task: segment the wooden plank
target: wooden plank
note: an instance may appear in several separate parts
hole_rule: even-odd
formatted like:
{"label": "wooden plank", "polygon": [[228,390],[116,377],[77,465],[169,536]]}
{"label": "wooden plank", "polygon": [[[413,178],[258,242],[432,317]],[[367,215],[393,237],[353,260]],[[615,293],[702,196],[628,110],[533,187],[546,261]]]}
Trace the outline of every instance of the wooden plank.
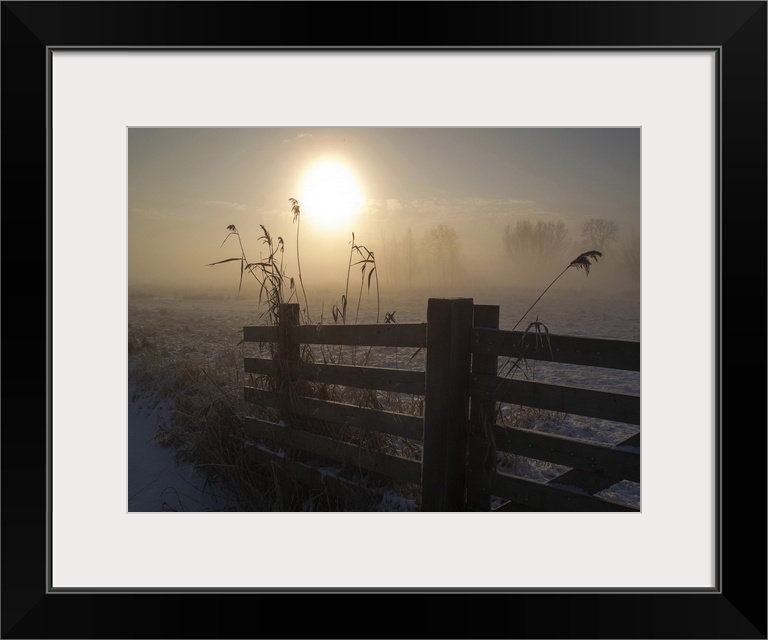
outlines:
{"label": "wooden plank", "polygon": [[[467,456],[467,475],[494,473],[496,465],[496,447],[493,435],[493,426],[495,421],[496,403],[493,399],[480,399],[476,397],[470,399],[470,431]],[[473,326],[497,328],[499,324],[500,310],[499,305],[473,305]],[[472,357],[471,369],[472,373],[495,375],[497,371],[497,355],[474,353]],[[466,498],[466,510],[471,511],[491,511],[491,495],[467,489]]]}
{"label": "wooden plank", "polygon": [[512,379],[476,374],[470,374],[470,393],[481,398],[493,398],[498,401],[566,413],[598,418],[636,425],[640,424],[640,395],[609,392],[546,383]]}
{"label": "wooden plank", "polygon": [[[409,439],[421,441],[423,434],[423,419],[417,416],[380,410],[367,409],[348,404],[303,397],[298,397],[293,400],[292,412],[297,415],[336,422]],[[277,392],[245,387],[244,391],[245,401],[251,403],[273,408],[279,408],[279,396]]]}
{"label": "wooden plank", "polygon": [[276,363],[270,358],[244,358],[244,364],[245,372],[261,376],[271,376],[276,375]]}
{"label": "wooden plank", "polygon": [[[421,371],[414,371],[397,369],[341,365],[319,364],[305,362],[291,363],[289,368],[292,378],[315,382],[353,387],[419,395],[423,395],[425,391],[425,373]],[[272,375],[273,371],[272,360],[263,358],[245,358],[245,372],[264,375]]]}
{"label": "wooden plank", "polygon": [[325,491],[348,504],[360,508],[376,504],[377,500],[374,493],[368,489],[348,480],[337,477],[299,462],[291,460],[257,445],[253,445],[246,450],[246,454],[251,463],[259,465],[265,465],[278,468],[291,478],[310,489]]}
{"label": "wooden plank", "polygon": [[640,432],[639,432],[621,442],[615,446],[636,447],[640,447]]}
{"label": "wooden plank", "polygon": [[[574,468],[561,474],[550,481],[558,484],[574,486],[585,491],[591,495],[610,487],[624,479],[620,477],[591,472],[581,469]],[[639,447],[640,439],[640,434],[639,432],[615,445],[616,449],[623,448],[629,448],[633,449]],[[638,456],[638,465],[639,463],[639,449],[633,453]],[[640,482],[638,470],[638,477],[637,482]]]}
{"label": "wooden plank", "polygon": [[502,451],[544,461],[618,478],[614,483],[624,479],[640,482],[640,458],[639,453],[626,450],[619,450],[613,446],[590,442],[580,439],[518,428],[495,425],[494,430],[496,445]]}
{"label": "wooden plank", "polygon": [[353,467],[373,472],[415,484],[421,484],[421,466],[419,462],[396,456],[368,451],[354,445],[337,441],[330,438],[286,427],[281,427],[274,423],[251,417],[244,417],[245,429],[252,437],[269,441],[276,447],[298,449]]}
{"label": "wooden plank", "polygon": [[258,375],[276,375],[276,366],[271,358],[264,358],[246,357],[244,360],[244,369],[246,373],[250,373]]}
{"label": "wooden plank", "polygon": [[617,483],[622,481],[623,478],[598,473],[594,473],[581,469],[571,469],[550,480],[549,482],[565,486],[570,486],[592,495],[612,486]]}
{"label": "wooden plank", "polygon": [[291,424],[292,399],[295,395],[295,379],[292,375],[292,370],[300,360],[300,345],[295,339],[294,329],[300,325],[300,305],[295,303],[287,304],[279,304],[278,331],[278,340],[277,351],[273,358],[273,362],[276,366],[280,401],[279,412],[282,419]]}
{"label": "wooden plank", "polygon": [[295,400],[294,413],[307,417],[331,421],[404,438],[421,441],[423,436],[423,418],[416,416],[393,412],[362,408],[350,404],[300,397]]}
{"label": "wooden plank", "polygon": [[282,358],[289,361],[294,361],[299,360],[300,354],[300,345],[296,337],[296,332],[300,325],[300,306],[296,303],[284,303],[279,305],[279,312],[277,329],[278,345],[278,354],[275,359]]}
{"label": "wooden plank", "polygon": [[473,302],[470,298],[442,299],[433,298],[428,300],[427,320],[428,324],[426,366],[426,386],[424,406],[424,440],[422,490],[422,511],[463,511],[465,507],[465,483],[469,410],[467,382],[471,359],[469,336],[472,324]]}
{"label": "wooden plank", "polygon": [[252,387],[244,387],[244,398],[246,402],[260,405],[276,409],[280,407],[280,398],[278,392],[254,388]]}
{"label": "wooden plank", "polygon": [[640,342],[613,340],[556,335],[549,335],[549,345],[544,335],[542,344],[533,333],[483,328],[475,328],[472,333],[472,353],[508,356],[515,358],[523,356],[528,359],[636,371],[640,371]]}
{"label": "wooden plank", "polygon": [[316,344],[364,346],[401,347],[417,348],[426,346],[426,322],[417,324],[379,324],[357,325],[305,325],[299,328],[297,334],[298,341],[304,344]]}
{"label": "wooden plank", "polygon": [[[417,348],[426,346],[426,323],[411,323],[405,324],[334,325],[301,325],[290,333],[291,338],[302,344],[399,347]],[[275,326],[247,326],[243,328],[245,342],[277,342],[279,336]]]}
{"label": "wooden plank", "polygon": [[600,512],[611,511],[638,512],[634,508],[604,500],[579,491],[522,478],[503,473],[497,472],[486,479],[479,476],[469,478],[469,484],[473,489],[486,492],[491,494],[520,504],[538,511],[557,512],[567,511],[582,512]]}
{"label": "wooden plank", "polygon": [[277,326],[269,325],[270,326],[265,325],[263,326],[247,326],[243,327],[243,336],[245,342],[272,343],[278,342],[278,331]]}
{"label": "wooden plank", "polygon": [[368,367],[305,363],[299,363],[296,371],[299,377],[306,380],[352,387],[421,395],[425,394],[425,372],[378,367]]}

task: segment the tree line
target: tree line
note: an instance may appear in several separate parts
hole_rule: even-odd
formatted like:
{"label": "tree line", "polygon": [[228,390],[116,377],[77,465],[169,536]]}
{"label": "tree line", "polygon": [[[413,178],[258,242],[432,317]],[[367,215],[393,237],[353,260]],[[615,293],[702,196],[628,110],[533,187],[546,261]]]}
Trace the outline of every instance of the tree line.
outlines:
{"label": "tree line", "polygon": [[[503,260],[500,264],[521,280],[533,280],[539,275],[546,277],[555,269],[584,251],[596,250],[603,253],[616,270],[632,281],[640,283],[640,237],[637,230],[625,237],[616,222],[602,218],[591,218],[582,223],[575,237],[563,221],[545,221],[522,218],[512,224],[507,224],[500,235],[500,248]],[[454,285],[469,265],[459,232],[451,226],[441,223],[429,228],[419,236],[410,227],[401,233],[382,237],[377,256],[387,283],[394,285]],[[487,246],[493,247],[497,240]]]}
{"label": "tree line", "polygon": [[528,219],[519,219],[514,226],[508,224],[504,230],[502,241],[505,253],[515,268],[522,276],[531,275],[549,267],[559,264],[584,251],[595,250],[605,254],[624,275],[639,282],[640,272],[640,237],[638,232],[633,232],[629,238],[622,237],[619,226],[615,221],[599,218],[591,218],[582,223],[579,229],[580,235],[576,239],[572,238],[568,229],[562,221],[538,221],[534,223]]}

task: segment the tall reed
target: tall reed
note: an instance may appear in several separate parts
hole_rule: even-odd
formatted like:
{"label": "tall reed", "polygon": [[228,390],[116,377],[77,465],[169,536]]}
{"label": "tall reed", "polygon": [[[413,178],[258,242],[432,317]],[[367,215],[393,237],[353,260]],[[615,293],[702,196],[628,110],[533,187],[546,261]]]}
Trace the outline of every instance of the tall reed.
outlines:
{"label": "tall reed", "polygon": [[295,198],[289,198],[289,202],[292,204],[291,211],[293,215],[293,221],[296,225],[296,247],[297,265],[299,281],[303,294],[305,302],[305,314],[308,322],[311,323],[311,319],[309,311],[309,307],[305,288],[303,284],[300,260],[300,249],[299,245],[300,235],[300,221],[301,215],[299,203]]}
{"label": "tall reed", "polygon": [[[522,365],[526,363],[524,346],[526,337],[532,329],[535,333],[536,344],[543,346],[545,338],[549,348],[549,328],[543,323],[538,321],[538,316],[535,321],[530,323],[524,332],[520,342],[522,354],[515,358],[509,356],[498,369],[499,373],[506,377],[516,370],[520,370],[528,377]],[[593,259],[595,263],[604,255],[595,249],[581,254],[571,261],[550,283],[519,319],[511,330],[514,331],[553,285],[571,268],[578,270],[584,269],[588,277]]]}
{"label": "tall reed", "polygon": [[535,301],[521,317],[512,329],[513,332],[533,308],[542,298],[547,292],[565,273],[569,268],[573,267],[579,270],[584,269],[588,277],[591,265],[591,260],[598,261],[598,258],[604,256],[600,251],[593,250],[582,253],[569,263],[557,277],[546,287]]}
{"label": "tall reed", "polygon": [[[335,323],[341,318],[342,324],[346,324],[346,316],[349,291],[349,286],[351,273],[354,266],[361,265],[361,281],[355,319],[355,323],[358,322],[363,290],[365,286],[365,276],[367,268],[372,265],[368,272],[367,285],[368,292],[370,293],[371,283],[372,278],[375,274],[375,280],[377,299],[377,310],[376,321],[378,324],[380,317],[380,295],[378,277],[374,253],[362,245],[355,244],[355,235],[353,231],[346,281],[346,287],[341,299],[341,306],[333,305],[332,314]],[[354,263],[353,260],[356,254],[361,258]]]}
{"label": "tall reed", "polygon": [[[244,273],[252,275],[259,284],[259,305],[266,300],[267,306],[267,314],[270,325],[278,323],[280,305],[291,300],[295,295],[295,283],[293,279],[286,276],[283,265],[284,243],[282,237],[278,237],[275,243],[265,226],[260,224],[263,234],[257,239],[263,241],[268,250],[267,255],[256,262],[251,262],[247,259],[240,234],[236,227],[233,223],[227,227],[229,233],[222,242],[221,247],[232,236],[237,237],[241,253],[240,257],[229,258],[205,265],[212,266],[230,262],[240,262],[240,281],[238,289],[238,297],[241,291]],[[286,282],[290,292],[287,300],[285,294]]]}

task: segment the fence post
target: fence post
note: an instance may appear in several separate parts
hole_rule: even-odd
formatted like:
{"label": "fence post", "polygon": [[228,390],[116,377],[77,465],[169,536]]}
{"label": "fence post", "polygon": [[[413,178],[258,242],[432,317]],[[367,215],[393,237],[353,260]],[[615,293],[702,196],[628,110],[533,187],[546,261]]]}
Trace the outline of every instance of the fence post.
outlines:
{"label": "fence post", "polygon": [[[482,477],[494,471],[496,466],[496,449],[492,431],[495,423],[496,403],[494,399],[486,400],[470,397],[470,423],[467,468],[467,475]],[[474,327],[478,327],[498,329],[499,325],[500,309],[498,305],[474,305]],[[498,358],[494,355],[472,354],[471,373],[497,375]],[[491,495],[467,490],[467,511],[489,511],[491,507]]]}
{"label": "fence post", "polygon": [[293,404],[291,400],[292,393],[295,383],[295,375],[294,366],[300,359],[300,345],[296,340],[293,328],[298,326],[300,317],[299,304],[293,303],[281,303],[279,307],[278,328],[278,344],[276,356],[273,360],[277,368],[276,374],[280,398],[279,403],[280,418],[290,426],[292,422],[291,411]]}
{"label": "fence post", "polygon": [[468,383],[471,359],[470,344],[473,302],[472,298],[441,299],[430,298],[428,302],[427,321],[426,387],[425,391],[422,475],[422,511],[463,511],[465,507],[465,488],[468,423]]}

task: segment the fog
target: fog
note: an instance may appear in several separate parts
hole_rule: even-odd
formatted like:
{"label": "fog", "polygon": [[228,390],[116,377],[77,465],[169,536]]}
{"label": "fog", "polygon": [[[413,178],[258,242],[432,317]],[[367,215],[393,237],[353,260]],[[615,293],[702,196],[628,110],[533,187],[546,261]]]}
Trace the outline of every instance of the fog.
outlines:
{"label": "fog", "polygon": [[[539,291],[548,285],[583,251],[598,250],[603,254],[589,270],[569,268],[552,290],[592,296],[638,294],[640,283],[640,129],[339,128],[169,129],[142,128],[129,130],[128,275],[131,292],[162,289],[236,296],[240,283],[241,262],[212,263],[244,257],[252,264],[266,259],[271,251],[264,234],[270,235],[273,249],[283,246],[273,257],[298,286],[299,272],[312,306],[337,304],[342,293],[375,295],[376,288],[389,299],[400,295],[461,296],[497,295],[507,291]],[[240,295],[258,297],[258,282],[246,272]],[[291,198],[298,200],[298,212],[292,208]]]}

